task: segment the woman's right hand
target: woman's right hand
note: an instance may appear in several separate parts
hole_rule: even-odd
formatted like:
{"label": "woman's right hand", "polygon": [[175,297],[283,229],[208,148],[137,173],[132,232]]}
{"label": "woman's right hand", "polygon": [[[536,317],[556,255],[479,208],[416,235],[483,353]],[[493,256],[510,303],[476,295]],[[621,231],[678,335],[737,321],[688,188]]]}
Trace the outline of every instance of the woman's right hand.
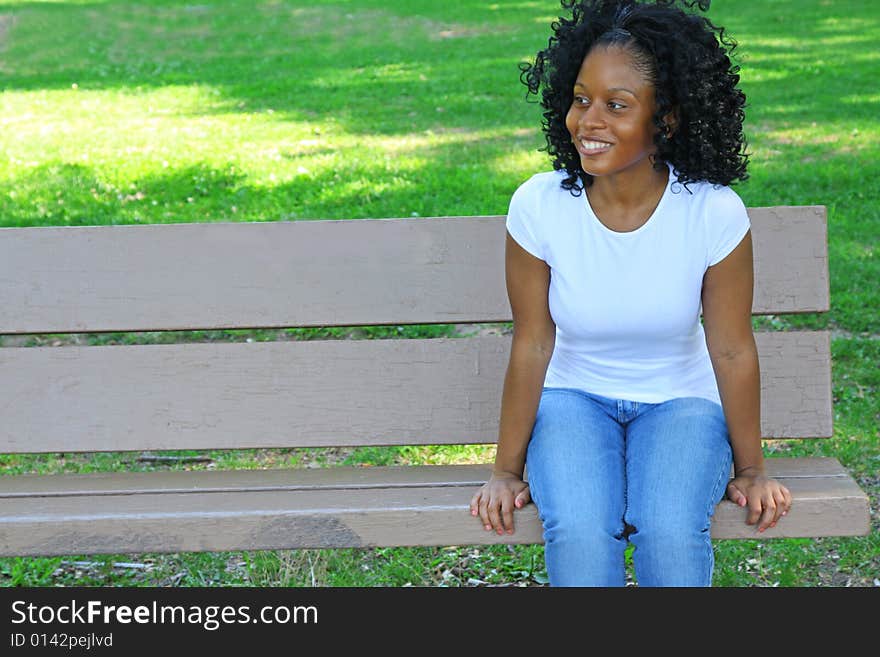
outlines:
{"label": "woman's right hand", "polygon": [[503,472],[493,472],[489,481],[480,488],[471,499],[470,506],[471,515],[480,517],[486,531],[494,530],[500,535],[506,531],[509,535],[514,533],[513,511],[522,507],[531,501],[529,487],[517,474]]}

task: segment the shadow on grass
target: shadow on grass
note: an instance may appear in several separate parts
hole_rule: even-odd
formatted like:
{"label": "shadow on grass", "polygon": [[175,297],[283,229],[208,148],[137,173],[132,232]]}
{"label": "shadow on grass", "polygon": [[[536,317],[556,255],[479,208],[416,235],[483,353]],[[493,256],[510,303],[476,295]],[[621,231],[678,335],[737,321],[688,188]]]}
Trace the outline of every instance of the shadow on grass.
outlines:
{"label": "shadow on grass", "polygon": [[[502,158],[507,151],[535,143],[531,135],[474,137],[463,133],[461,138],[434,145],[416,145],[405,152],[413,164],[353,162],[347,165],[341,157],[330,159],[291,180],[270,186],[252,184],[240,170],[199,164],[141,176],[126,187],[116,186],[100,168],[71,163],[52,163],[23,170],[12,179],[0,179],[0,227],[31,226],[179,223],[222,221],[269,221],[307,219],[343,219],[421,216],[456,216],[506,213],[506,201],[515,189],[505,172],[479,164],[487,159]],[[502,205],[490,206],[486,199],[506,199]],[[462,161],[463,150],[471,156]]]}
{"label": "shadow on grass", "polygon": [[[545,45],[554,6],[535,2],[513,3],[495,10],[415,1],[392,9],[380,2],[334,3],[258,3],[220,2],[204,5],[167,1],[137,4],[111,1],[70,3],[19,3],[11,8],[3,62],[5,90],[85,89],[148,89],[171,85],[200,85],[215,88],[226,101],[205,112],[256,112],[270,109],[291,120],[311,120],[329,115],[351,134],[402,134],[432,127],[522,126],[527,119],[521,103],[524,90],[517,81],[517,65]],[[864,55],[869,44],[880,39],[880,18],[862,3],[840,3],[841,19],[831,21],[825,8],[789,0],[774,2],[773,7],[737,8],[737,14],[717,19],[743,38],[740,48],[750,96],[754,96],[753,118],[839,120],[839,105],[815,103],[832,88],[855,99],[847,111],[863,117],[875,116],[879,105]],[[772,79],[760,81],[764,73],[773,73]]]}

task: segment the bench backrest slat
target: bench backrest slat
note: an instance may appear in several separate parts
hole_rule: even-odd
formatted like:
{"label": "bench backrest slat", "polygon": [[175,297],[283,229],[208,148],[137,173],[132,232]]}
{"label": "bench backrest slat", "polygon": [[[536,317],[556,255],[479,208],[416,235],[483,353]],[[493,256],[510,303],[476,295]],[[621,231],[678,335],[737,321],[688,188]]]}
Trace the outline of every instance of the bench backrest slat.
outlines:
{"label": "bench backrest slat", "polygon": [[[76,347],[0,348],[0,414],[0,452],[58,452],[175,449],[469,443],[491,443],[496,440],[501,390],[510,347],[509,335],[447,339],[350,340]],[[828,334],[823,332],[781,332],[757,334],[762,373],[763,436],[768,437],[802,437],[831,435]]]}
{"label": "bench backrest slat", "polygon": [[[18,228],[0,228],[0,334],[176,330],[224,328],[382,325],[511,321],[504,279],[504,216],[321,221]],[[755,248],[755,314],[825,311],[829,304],[824,207],[750,208]]]}

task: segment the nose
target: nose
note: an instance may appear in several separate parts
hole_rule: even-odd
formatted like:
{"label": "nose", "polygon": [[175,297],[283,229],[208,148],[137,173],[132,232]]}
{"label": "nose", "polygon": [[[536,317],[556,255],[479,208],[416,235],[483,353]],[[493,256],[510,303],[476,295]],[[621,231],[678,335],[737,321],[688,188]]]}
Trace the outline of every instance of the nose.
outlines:
{"label": "nose", "polygon": [[578,126],[584,128],[590,128],[603,125],[604,123],[600,109],[602,109],[595,104],[591,104],[582,109],[578,117]]}

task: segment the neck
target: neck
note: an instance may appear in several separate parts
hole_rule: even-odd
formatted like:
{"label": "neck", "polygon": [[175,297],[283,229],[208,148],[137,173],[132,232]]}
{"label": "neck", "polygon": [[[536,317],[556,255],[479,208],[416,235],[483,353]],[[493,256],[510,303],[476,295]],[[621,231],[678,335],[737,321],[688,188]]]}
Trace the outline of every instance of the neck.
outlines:
{"label": "neck", "polygon": [[595,176],[592,180],[592,185],[587,188],[588,199],[595,206],[613,207],[622,210],[639,208],[647,204],[656,204],[667,184],[669,175],[666,167],[659,171],[654,170],[653,166],[646,160],[646,165],[608,176]]}

